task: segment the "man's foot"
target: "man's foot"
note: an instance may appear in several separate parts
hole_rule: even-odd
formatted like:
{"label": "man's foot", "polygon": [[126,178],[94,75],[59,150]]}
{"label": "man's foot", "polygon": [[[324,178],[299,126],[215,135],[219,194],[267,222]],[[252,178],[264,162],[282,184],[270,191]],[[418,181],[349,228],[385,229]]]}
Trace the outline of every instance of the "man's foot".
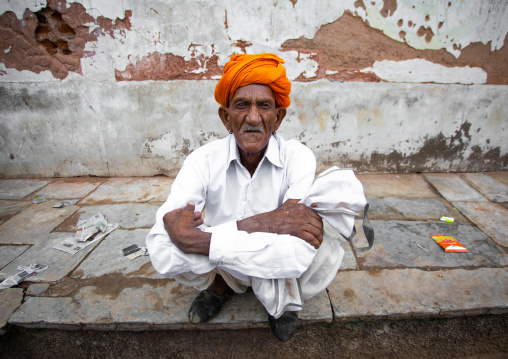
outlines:
{"label": "man's foot", "polygon": [[220,296],[216,294],[210,290],[204,290],[195,298],[192,304],[188,314],[189,322],[193,324],[197,324],[204,323],[212,319],[219,314],[220,311],[230,292],[226,292],[224,295]]}
{"label": "man's foot", "polygon": [[224,303],[232,291],[227,285],[223,278],[217,274],[212,284],[205,290],[201,292],[194,300],[188,313],[189,323],[196,324],[204,323],[212,319],[218,315]]}
{"label": "man's foot", "polygon": [[270,315],[269,316],[269,324],[272,331],[276,338],[283,342],[288,341],[293,335],[296,331],[298,318],[297,312],[293,311],[286,311],[277,319]]}

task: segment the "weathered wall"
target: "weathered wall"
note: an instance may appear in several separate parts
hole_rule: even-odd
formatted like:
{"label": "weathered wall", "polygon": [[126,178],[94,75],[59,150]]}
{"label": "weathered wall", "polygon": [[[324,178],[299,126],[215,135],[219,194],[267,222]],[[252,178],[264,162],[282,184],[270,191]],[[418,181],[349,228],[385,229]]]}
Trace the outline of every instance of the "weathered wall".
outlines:
{"label": "weathered wall", "polygon": [[274,52],[286,60],[287,74],[293,82],[292,103],[279,133],[286,138],[296,138],[308,145],[317,156],[320,168],[335,164],[363,171],[383,172],[504,170],[508,168],[508,46],[504,46],[508,31],[508,3],[504,0],[478,1],[409,1],[261,0],[253,2],[152,0],[142,1],[47,1],[11,0],[0,5],[0,177],[40,176],[121,176],[162,174],[175,175],[187,153],[208,141],[227,135],[217,116],[218,105],[213,101],[213,90],[224,64],[233,53]]}

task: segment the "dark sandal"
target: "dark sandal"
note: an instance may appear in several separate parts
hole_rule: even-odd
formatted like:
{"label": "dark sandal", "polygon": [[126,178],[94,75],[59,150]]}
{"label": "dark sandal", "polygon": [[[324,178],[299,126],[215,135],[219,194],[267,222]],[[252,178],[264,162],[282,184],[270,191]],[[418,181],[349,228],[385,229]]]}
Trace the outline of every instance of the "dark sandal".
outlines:
{"label": "dark sandal", "polygon": [[193,324],[197,324],[204,323],[212,319],[218,315],[224,303],[230,294],[230,290],[226,291],[225,295],[220,296],[209,290],[205,290],[200,292],[198,296],[194,300],[192,304],[188,313],[189,322]]}
{"label": "dark sandal", "polygon": [[282,342],[288,341],[293,335],[296,331],[297,327],[298,317],[297,312],[293,311],[286,311],[277,319],[270,315],[269,316],[269,325],[272,331],[276,338]]}

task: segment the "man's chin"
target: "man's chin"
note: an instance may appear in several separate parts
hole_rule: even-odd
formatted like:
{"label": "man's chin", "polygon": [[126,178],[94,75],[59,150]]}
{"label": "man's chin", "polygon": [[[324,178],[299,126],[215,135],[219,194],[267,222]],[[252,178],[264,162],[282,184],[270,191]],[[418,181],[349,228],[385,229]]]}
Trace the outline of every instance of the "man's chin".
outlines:
{"label": "man's chin", "polygon": [[265,149],[267,145],[267,143],[261,142],[252,143],[246,142],[238,143],[237,141],[237,144],[242,151],[247,154],[255,154],[260,152],[264,152]]}

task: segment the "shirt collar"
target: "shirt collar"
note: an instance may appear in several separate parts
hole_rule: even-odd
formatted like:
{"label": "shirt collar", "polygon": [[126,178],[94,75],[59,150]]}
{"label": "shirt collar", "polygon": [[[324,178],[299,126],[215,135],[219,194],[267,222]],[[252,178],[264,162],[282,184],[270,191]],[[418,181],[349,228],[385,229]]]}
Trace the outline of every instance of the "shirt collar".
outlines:
{"label": "shirt collar", "polygon": [[[283,167],[282,163],[280,159],[280,150],[278,142],[275,135],[270,137],[265,153],[260,163],[262,163],[265,158],[271,162],[274,165],[281,168]],[[230,133],[229,138],[229,153],[228,164],[235,160],[240,164],[241,160],[239,151],[234,135]]]}

